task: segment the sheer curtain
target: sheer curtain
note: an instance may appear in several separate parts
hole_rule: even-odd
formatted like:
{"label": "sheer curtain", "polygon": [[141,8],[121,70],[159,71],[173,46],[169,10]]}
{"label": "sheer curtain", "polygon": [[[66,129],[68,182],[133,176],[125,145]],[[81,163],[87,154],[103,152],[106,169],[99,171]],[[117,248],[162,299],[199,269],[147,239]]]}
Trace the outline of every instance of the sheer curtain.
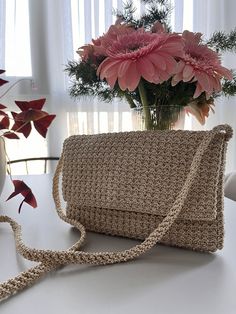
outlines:
{"label": "sheer curtain", "polygon": [[5,49],[5,3],[6,5],[5,0],[0,0],[0,47],[3,47],[0,50],[0,68],[3,69],[5,68]]}
{"label": "sheer curtain", "polygon": [[[68,80],[66,75],[63,71],[68,60],[71,60],[79,57],[75,52],[82,44],[91,42],[91,39],[104,33],[115,20],[115,18],[112,14],[112,8],[122,9],[122,1],[102,0],[104,1],[88,0],[58,0],[57,2],[44,0],[39,1],[35,0],[29,1],[30,17],[30,27],[32,62],[32,73],[38,94],[45,95],[51,111],[56,112],[57,117],[49,132],[50,145],[49,148],[51,155],[59,155],[64,138],[72,134],[83,134],[133,130],[137,128],[136,118],[134,119],[127,103],[119,100],[115,100],[111,103],[102,102],[97,99],[85,97],[73,101],[68,95]],[[142,12],[144,8],[139,1],[135,1],[138,5],[138,12]]]}
{"label": "sheer curtain", "polygon": [[[193,30],[202,32],[207,40],[212,35],[214,31],[223,31],[228,32],[236,27],[235,13],[236,9],[236,2],[233,0],[193,0]],[[235,137],[236,129],[236,97],[226,98],[222,97],[215,102],[215,114],[211,113],[208,119],[204,128],[210,129],[218,124],[229,123],[234,129],[234,135],[232,140],[230,141],[228,150],[226,167],[226,171],[231,171],[236,170],[236,135]],[[235,54],[227,53],[221,56],[223,63],[227,68],[236,69],[236,61]],[[192,129],[203,129],[195,120],[192,120]]]}
{"label": "sheer curtain", "polygon": [[[68,96],[68,79],[64,69],[67,62],[77,57],[76,51],[79,46],[90,42],[92,38],[101,35],[115,19],[112,13],[112,7],[122,8],[122,0],[59,0],[55,1],[45,0],[29,0],[29,16],[33,89],[31,84],[26,84],[18,91],[21,96],[27,95],[31,97],[46,97],[48,110],[56,113],[57,117],[49,131],[49,155],[59,155],[64,140],[69,134],[121,131],[135,129],[137,126],[127,103],[117,100],[112,103],[101,103],[98,99],[84,98],[75,101]],[[223,30],[228,31],[235,27],[234,16],[236,5],[235,0],[171,0],[174,9],[171,21],[175,31],[180,32],[185,29],[203,32],[206,39],[216,30]],[[220,99],[216,105],[215,114],[211,114],[204,128],[210,128],[219,123],[228,123],[235,126],[235,99]],[[4,48],[5,42],[4,17],[4,7],[7,0],[0,0],[0,45]],[[236,151],[235,137],[230,144],[229,156],[227,166],[228,171],[235,169]],[[236,68],[235,57],[228,54],[224,58],[224,64],[229,67]],[[196,129],[202,127],[197,124],[194,119],[189,119],[188,127]],[[138,8],[137,14],[144,11],[145,7],[137,0],[135,2]],[[4,67],[4,49],[0,49],[0,65]]]}

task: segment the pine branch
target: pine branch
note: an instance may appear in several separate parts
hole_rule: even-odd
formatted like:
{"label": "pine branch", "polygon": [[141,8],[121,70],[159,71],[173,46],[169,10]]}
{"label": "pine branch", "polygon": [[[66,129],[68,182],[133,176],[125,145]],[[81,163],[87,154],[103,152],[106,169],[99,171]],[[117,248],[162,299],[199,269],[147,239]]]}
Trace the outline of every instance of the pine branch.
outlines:
{"label": "pine branch", "polygon": [[169,20],[171,12],[173,8],[168,0],[161,0],[157,1],[149,0],[143,0],[141,1],[147,4],[147,10],[146,8],[147,13],[142,16],[141,17],[139,22],[141,27],[143,25],[147,28],[149,28],[157,21],[165,25],[168,31],[172,31],[169,24]]}
{"label": "pine branch", "polygon": [[137,22],[134,17],[134,12],[135,14],[136,8],[134,6],[132,1],[128,1],[124,3],[123,12],[118,10],[114,10],[113,13],[118,18],[123,19],[121,20],[127,23],[127,24],[131,24],[135,26],[136,27],[138,27]]}
{"label": "pine branch", "polygon": [[172,10],[172,8],[169,0],[142,0],[143,3],[146,4],[146,9],[147,13],[142,15],[139,19],[135,19],[134,14],[136,10],[134,6],[132,1],[129,1],[124,4],[124,8],[122,12],[118,10],[114,11],[114,13],[117,17],[122,19],[125,23],[131,24],[136,28],[143,27],[146,29],[150,29],[153,24],[157,21],[161,22],[161,23],[166,25],[168,31],[172,31],[171,30],[169,23],[169,17]]}
{"label": "pine branch", "polygon": [[231,97],[231,96],[235,96],[236,94],[236,72],[234,72],[233,75],[233,80],[228,80],[224,79],[222,83],[222,90],[221,94],[224,96]]}
{"label": "pine branch", "polygon": [[215,32],[206,44],[214,49],[219,52],[225,52],[227,51],[236,52],[236,28],[233,30],[228,34],[224,32],[218,31],[220,32]]}
{"label": "pine branch", "polygon": [[166,0],[141,0],[141,2],[143,2],[145,4],[151,4],[155,3],[156,4],[157,3],[164,6],[165,5],[169,2]]}

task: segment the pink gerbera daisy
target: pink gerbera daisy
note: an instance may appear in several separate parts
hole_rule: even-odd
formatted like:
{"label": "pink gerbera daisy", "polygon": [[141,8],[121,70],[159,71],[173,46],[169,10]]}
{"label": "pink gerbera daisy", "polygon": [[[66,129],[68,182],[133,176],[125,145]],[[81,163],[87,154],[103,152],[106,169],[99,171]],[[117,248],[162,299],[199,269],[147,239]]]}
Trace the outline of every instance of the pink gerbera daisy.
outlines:
{"label": "pink gerbera daisy", "polygon": [[185,107],[187,114],[190,113],[195,116],[198,121],[203,125],[205,124],[205,120],[209,115],[210,109],[214,114],[214,108],[213,110],[214,104],[215,103],[206,103],[199,105],[197,101],[195,100],[191,102],[190,101],[189,105]]}
{"label": "pink gerbera daisy", "polygon": [[200,97],[201,93],[206,92],[207,99],[211,96],[213,92],[221,92],[221,78],[224,77],[230,80],[232,79],[232,73],[227,69],[221,65],[220,59],[217,53],[207,47],[206,45],[200,44],[202,34],[198,33],[193,33],[188,31],[184,31],[182,35],[185,41],[185,54],[183,58],[181,58],[176,68],[176,72],[172,79],[172,84],[173,86],[182,81],[187,82],[191,81],[192,82],[196,81],[196,89],[193,98]]}
{"label": "pink gerbera daisy", "polygon": [[123,35],[127,34],[131,32],[135,32],[135,29],[128,24],[122,24],[120,23],[120,19],[118,19],[115,24],[110,26],[108,30],[104,35],[99,37],[96,39],[92,39],[92,43],[81,47],[77,50],[77,52],[80,56],[83,61],[88,61],[86,60],[90,57],[94,58],[101,56],[107,56],[106,51],[112,44],[113,42],[117,40],[117,37]]}
{"label": "pink gerbera daisy", "polygon": [[97,72],[101,79],[106,79],[109,85],[113,88],[117,80],[119,85],[122,90],[134,91],[137,87],[141,78],[142,77],[149,82],[158,84],[169,79],[173,74],[177,64],[175,57],[183,57],[183,46],[184,44],[182,39],[178,34],[157,33],[145,32],[142,28],[128,33],[119,35],[116,40],[111,43],[110,47],[106,49],[106,54],[108,57],[99,65]]}

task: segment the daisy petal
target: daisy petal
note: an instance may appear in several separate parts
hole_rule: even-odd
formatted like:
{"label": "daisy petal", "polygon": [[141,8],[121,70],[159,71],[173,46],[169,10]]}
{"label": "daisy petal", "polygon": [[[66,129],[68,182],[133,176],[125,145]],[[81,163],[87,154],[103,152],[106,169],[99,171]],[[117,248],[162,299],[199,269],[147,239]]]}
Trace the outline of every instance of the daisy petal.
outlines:
{"label": "daisy petal", "polygon": [[197,83],[194,95],[193,96],[194,99],[200,96],[203,91],[204,91],[199,83]]}
{"label": "daisy petal", "polygon": [[185,65],[184,69],[183,70],[183,81],[186,82],[190,81],[192,79],[194,72],[193,67],[190,65]]}

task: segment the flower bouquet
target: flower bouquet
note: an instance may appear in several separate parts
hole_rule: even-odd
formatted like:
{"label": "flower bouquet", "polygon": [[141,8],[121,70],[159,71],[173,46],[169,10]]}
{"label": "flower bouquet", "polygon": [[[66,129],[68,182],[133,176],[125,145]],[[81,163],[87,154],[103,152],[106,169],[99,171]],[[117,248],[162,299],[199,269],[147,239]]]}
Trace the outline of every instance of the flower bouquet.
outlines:
{"label": "flower bouquet", "polygon": [[[222,37],[222,33],[216,33],[207,44],[202,39],[202,34],[185,31],[181,33],[172,33],[167,23],[167,15],[169,14],[168,1],[149,1],[144,1],[149,6],[148,13],[138,19],[133,18],[134,9],[131,4],[127,4],[123,14],[117,13],[118,18],[116,23],[110,27],[104,35],[81,47],[77,51],[80,57],[80,61],[70,61],[66,69],[73,82],[69,93],[74,97],[86,95],[97,96],[103,100],[110,101],[115,97],[125,98],[131,107],[141,111],[146,129],[168,129],[172,128],[182,110],[192,114],[198,119],[201,124],[205,124],[205,119],[213,108],[215,98],[221,95],[236,95],[236,80],[231,71],[222,66],[218,47]],[[232,47],[232,35],[230,45],[228,40],[221,50],[232,50],[235,46],[235,41]]]}
{"label": "flower bouquet", "polygon": [[[9,139],[15,140],[20,139],[19,134],[23,134],[27,138],[31,132],[32,128],[32,123],[37,131],[41,136],[46,137],[47,132],[48,128],[55,117],[54,113],[52,115],[42,110],[45,103],[46,99],[36,99],[38,100],[26,101],[15,101],[15,103],[20,110],[20,112],[11,112],[11,116],[6,112],[7,108],[4,104],[0,104],[0,140]],[[10,173],[10,178],[14,186],[14,192],[9,196],[7,200],[19,194],[23,195],[23,199],[19,206],[19,213],[21,210],[22,206],[24,202],[35,208],[37,206],[37,202],[35,197],[32,191],[23,181],[19,180],[14,180]],[[9,82],[0,78],[0,86],[1,86]],[[1,99],[12,87],[12,85],[4,94],[0,96]],[[8,160],[8,158],[4,144],[3,148],[5,151],[4,153]],[[6,71],[0,69],[0,74],[2,74]]]}

